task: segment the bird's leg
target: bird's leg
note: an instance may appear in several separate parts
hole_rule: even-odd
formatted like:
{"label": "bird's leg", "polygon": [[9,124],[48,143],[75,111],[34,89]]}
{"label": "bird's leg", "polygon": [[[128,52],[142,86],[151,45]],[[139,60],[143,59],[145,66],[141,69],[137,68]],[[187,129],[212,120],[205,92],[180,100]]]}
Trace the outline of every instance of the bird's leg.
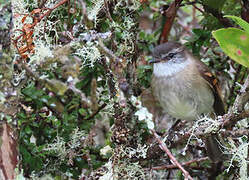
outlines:
{"label": "bird's leg", "polygon": [[165,135],[167,135],[167,143],[171,144],[171,142],[172,142],[175,130],[175,129],[177,126],[181,121],[180,119],[177,119],[175,122]]}

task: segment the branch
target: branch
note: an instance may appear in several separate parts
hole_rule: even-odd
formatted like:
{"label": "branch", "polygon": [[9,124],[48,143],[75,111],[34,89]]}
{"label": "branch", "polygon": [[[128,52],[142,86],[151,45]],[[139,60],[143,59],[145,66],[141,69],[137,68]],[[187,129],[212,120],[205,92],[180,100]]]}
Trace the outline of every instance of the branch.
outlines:
{"label": "branch", "polygon": [[236,72],[241,72],[242,66],[243,65],[239,65],[237,69],[236,67],[235,73],[236,71],[235,75],[232,85],[232,87],[230,89],[230,93],[228,98],[226,99],[231,100],[234,94],[234,91],[238,80],[240,76],[240,75],[241,74]]}
{"label": "branch", "polygon": [[237,138],[243,136],[248,136],[249,134],[249,130],[247,129],[239,129],[237,130],[231,130],[221,131],[220,134],[222,134],[222,137],[232,137]]}
{"label": "branch", "polygon": [[248,102],[249,98],[249,75],[248,75],[245,81],[245,82],[235,100],[234,104],[232,108],[232,112],[241,112],[244,108],[245,104]]}
{"label": "branch", "polygon": [[39,74],[33,71],[32,72],[32,68],[31,70],[27,65],[27,64],[22,61],[21,62],[21,58],[18,62],[20,62],[21,66],[21,68],[22,68],[26,71],[29,76],[34,78],[35,80],[43,83],[45,82],[45,80],[40,78]]}
{"label": "branch", "polygon": [[249,109],[248,109],[244,111],[243,111],[240,113],[239,114],[235,113],[227,114],[223,116],[222,117],[222,121],[223,121],[220,125],[221,128],[229,128],[236,124],[238,121],[246,118],[249,117]]}
{"label": "branch", "polygon": [[126,68],[125,62],[127,61],[118,57],[110,50],[106,47],[100,38],[98,38],[98,41],[100,49],[104,51],[104,53],[112,59],[115,60],[114,63],[113,70],[114,74],[116,77],[118,81],[119,89],[123,92],[125,96],[129,95],[130,91],[131,92],[133,91],[131,90],[127,80],[125,76],[124,78],[124,68]]}
{"label": "branch", "polygon": [[122,62],[122,59],[118,57],[110,50],[106,47],[100,38],[98,40],[99,46],[104,52],[106,55],[118,62]]}
{"label": "branch", "polygon": [[[219,127],[218,129],[224,128],[226,129],[231,127],[238,122],[238,121],[246,118],[249,117],[249,109],[238,114],[238,113],[229,113],[217,118],[218,121],[220,122],[218,126]],[[190,136],[193,135],[192,129],[187,132],[183,134],[185,135],[180,136],[179,139],[171,144],[170,148],[172,148],[178,145],[179,144],[181,144],[188,139],[189,139]],[[210,133],[195,133],[197,134],[193,134],[197,137],[204,137],[208,135]]]}
{"label": "branch", "polygon": [[92,114],[87,118],[84,120],[89,120],[96,116],[101,110],[105,108],[107,104],[105,103],[103,104],[96,110],[97,111]]}
{"label": "branch", "polygon": [[192,6],[200,12],[204,14],[205,12],[194,4]]}
{"label": "branch", "polygon": [[185,179],[185,180],[189,180],[187,179],[193,180],[193,179],[190,175],[182,166],[176,159],[167,147],[165,143],[162,140],[161,142],[160,136],[154,131],[156,130],[151,130],[151,132],[154,136],[159,144],[161,149],[168,155],[171,160],[171,162],[175,165],[183,172]]}
{"label": "branch", "polygon": [[104,1],[105,9],[107,17],[110,21],[110,22],[114,22],[111,16],[111,14],[109,8],[108,2],[105,0]]}
{"label": "branch", "polygon": [[[53,7],[49,9],[48,10],[47,12],[43,14],[38,18],[38,22],[39,22],[46,16],[47,16],[55,9],[69,1],[70,0],[63,0],[58,3]],[[38,23],[35,23],[31,26],[34,26]]]}
{"label": "branch", "polygon": [[85,108],[91,107],[90,106],[90,105],[88,101],[86,96],[82,91],[75,87],[75,83],[73,82],[69,82],[68,84],[68,88],[73,91],[73,92],[81,97],[81,101],[83,104]]}
{"label": "branch", "polygon": [[176,17],[176,13],[181,4],[182,0],[175,0],[174,2],[170,4],[169,8],[167,9],[165,13],[163,13],[167,18],[165,23],[163,29],[162,33],[160,37],[160,44],[163,43],[167,42],[168,41],[168,37],[172,26],[175,18]]}
{"label": "branch", "polygon": [[[26,71],[29,76],[34,78],[37,81],[44,85],[44,84],[49,83],[48,80],[44,79],[41,79],[39,74],[33,71],[31,71],[33,70],[26,65],[28,64],[26,64],[20,60],[19,62],[20,62],[22,68]],[[76,94],[78,94],[81,98],[82,103],[87,107],[89,107],[89,103],[84,93],[80,91],[80,90],[76,88],[74,82],[69,82],[68,87],[70,89]]]}
{"label": "branch", "polygon": [[[197,163],[208,160],[210,158],[206,157],[202,157],[204,158],[194,159],[181,164],[181,166],[188,166],[194,163]],[[162,166],[154,167],[150,168],[153,170],[157,170],[170,169],[176,169],[179,167],[175,165],[164,165]]]}

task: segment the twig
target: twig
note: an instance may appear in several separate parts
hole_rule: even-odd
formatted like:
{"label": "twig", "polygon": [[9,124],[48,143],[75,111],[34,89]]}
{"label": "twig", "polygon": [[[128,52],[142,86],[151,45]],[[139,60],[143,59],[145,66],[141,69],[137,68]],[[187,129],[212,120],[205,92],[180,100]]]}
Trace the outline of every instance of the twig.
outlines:
{"label": "twig", "polygon": [[186,180],[191,179],[189,180],[193,180],[193,179],[190,175],[182,166],[176,159],[167,147],[165,143],[162,141],[161,140],[159,136],[155,131],[156,130],[151,130],[152,133],[156,139],[159,144],[161,149],[168,155],[174,165],[175,165],[183,172],[185,179]]}
{"label": "twig", "polygon": [[160,44],[168,41],[168,37],[173,24],[174,20],[176,16],[176,13],[181,4],[182,0],[175,0],[174,2],[170,4],[169,8],[166,10],[165,14],[167,18],[165,23],[163,29],[162,33],[160,37]]}
{"label": "twig", "polygon": [[177,23],[179,24],[188,35],[192,35],[192,33],[189,27],[184,25],[184,24],[179,21]]}
{"label": "twig", "polygon": [[108,2],[105,0],[104,0],[105,10],[108,18],[112,23],[113,21],[113,20],[110,13]]}
{"label": "twig", "polygon": [[22,68],[26,71],[29,76],[35,78],[35,80],[40,81],[38,82],[43,82],[44,84],[45,80],[40,78],[39,74],[33,71],[31,71],[33,70],[29,68],[26,63],[25,63],[20,60],[22,59],[18,60],[19,63],[20,61],[21,67]]}
{"label": "twig", "polygon": [[247,129],[242,129],[234,130],[235,129],[231,130],[221,131],[220,134],[222,134],[222,137],[233,137],[237,138],[243,136],[248,136],[249,132],[249,130]]}
{"label": "twig", "polygon": [[[69,1],[70,0],[63,0],[61,1],[55,5],[55,6],[50,9],[45,13],[39,17],[38,21],[39,21],[44,18],[44,17],[49,15],[53,10],[60,6]],[[37,25],[35,23],[34,22],[33,26]]]}
{"label": "twig", "polygon": [[194,4],[192,6],[203,14],[205,13],[205,12]]}
{"label": "twig", "polygon": [[73,81],[68,83],[68,88],[72,90],[75,94],[78,94],[81,98],[81,102],[84,104],[85,108],[91,107],[90,106],[86,96],[85,95],[82,91],[76,88],[74,82]]}
{"label": "twig", "polygon": [[242,65],[239,65],[237,69],[236,70],[235,76],[233,82],[232,86],[230,90],[230,94],[228,98],[228,100],[231,100],[234,94],[234,89],[235,91],[236,84],[240,76],[240,73],[238,72],[241,72]]}
{"label": "twig", "polygon": [[93,78],[91,82],[91,109],[94,114],[99,108],[98,103],[97,88],[97,82],[96,78]]}
{"label": "twig", "polygon": [[[221,117],[218,117],[218,119],[216,119],[220,121],[219,127],[221,127],[218,129],[225,128],[225,129],[231,127],[238,122],[238,121],[246,118],[249,117],[249,110],[246,110],[238,114],[234,113],[226,114]],[[192,132],[191,130],[187,132],[183,134],[185,135],[180,136],[178,140],[174,142],[172,142],[171,147],[175,147],[175,145],[179,144],[186,140],[191,136]],[[202,137],[207,135],[207,133],[196,133],[195,136],[198,137]]]}
{"label": "twig", "polygon": [[[204,158],[194,159],[181,164],[181,166],[188,166],[194,163],[197,163],[208,160],[210,158],[206,157],[202,157]],[[179,167],[175,165],[164,165],[162,166],[154,167],[150,168],[153,170],[157,170],[170,169],[176,169]]]}
{"label": "twig", "polygon": [[107,64],[105,59],[103,57],[103,61],[102,59],[101,63],[104,69],[107,79],[107,83],[110,93],[110,97],[112,98],[117,94],[117,90],[115,86],[114,75],[109,68],[109,66]]}
{"label": "twig", "polygon": [[[48,82],[47,81],[46,79],[41,79],[38,73],[35,72],[26,65],[28,64],[26,64],[21,61],[20,60],[21,64],[21,66],[25,71],[26,69],[27,74],[31,77],[35,78],[35,80],[40,82],[44,84]],[[76,94],[80,95],[81,99],[81,100],[87,108],[88,106],[89,108],[89,104],[87,99],[84,93],[80,91],[80,90],[76,88],[74,84],[70,82],[68,86],[69,90],[70,89]]]}
{"label": "twig", "polygon": [[245,104],[248,102],[249,98],[249,75],[248,75],[243,86],[240,91],[239,96],[238,94],[236,98],[233,106],[232,109],[233,112],[241,112],[244,108]]}
{"label": "twig", "polygon": [[99,46],[105,53],[107,55],[111,58],[119,62],[122,62],[122,59],[118,57],[110,50],[106,47],[100,38],[98,40]]}
{"label": "twig", "polygon": [[220,127],[225,128],[229,128],[236,124],[238,121],[243,119],[249,117],[249,109],[244,111],[243,111],[240,113],[239,114],[235,113],[227,114],[223,116],[222,115],[222,119],[224,119],[222,123],[221,122]]}
{"label": "twig", "polygon": [[89,120],[93,118],[94,116],[95,118],[95,115],[99,113],[101,110],[105,108],[107,104],[105,103],[103,104],[92,114],[87,118],[84,120]]}

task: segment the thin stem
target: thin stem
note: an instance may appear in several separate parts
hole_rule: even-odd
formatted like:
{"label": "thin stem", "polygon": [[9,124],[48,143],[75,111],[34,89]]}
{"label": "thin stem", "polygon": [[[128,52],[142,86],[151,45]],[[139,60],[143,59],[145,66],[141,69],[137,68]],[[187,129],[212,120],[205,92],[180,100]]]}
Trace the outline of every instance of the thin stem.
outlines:
{"label": "thin stem", "polygon": [[165,143],[161,140],[159,135],[154,131],[156,130],[151,130],[152,133],[156,139],[159,144],[161,149],[168,155],[172,163],[178,167],[183,173],[185,178],[185,180],[193,180],[193,179],[190,175],[182,166],[176,159],[167,147]]}

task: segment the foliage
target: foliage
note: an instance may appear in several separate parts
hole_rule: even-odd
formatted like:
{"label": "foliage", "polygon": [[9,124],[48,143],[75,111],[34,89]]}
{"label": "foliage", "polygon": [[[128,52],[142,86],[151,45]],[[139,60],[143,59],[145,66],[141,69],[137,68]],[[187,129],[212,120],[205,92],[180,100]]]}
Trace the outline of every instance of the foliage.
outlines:
{"label": "foliage", "polygon": [[[76,179],[88,177],[94,179],[148,179],[152,177],[164,179],[170,175],[180,179],[184,177],[179,171],[163,170],[163,172],[154,170],[148,171],[149,167],[157,166],[168,163],[167,157],[151,139],[150,130],[156,128],[165,128],[152,121],[152,115],[140,101],[140,95],[150,88],[152,68],[148,63],[152,49],[157,45],[166,19],[160,12],[161,7],[165,8],[173,0],[117,0],[90,0],[68,1],[56,8],[57,3],[63,1],[49,0],[45,1],[27,0],[17,0],[12,2],[13,20],[13,37],[16,47],[27,48],[31,51],[25,51],[25,60],[21,58],[23,54],[15,49],[15,55],[13,59],[0,49],[0,107],[9,107],[5,113],[1,113],[1,119],[17,119],[17,126],[20,156],[21,161],[18,179],[26,177],[34,179]],[[248,24],[235,16],[227,16],[241,26],[245,31],[235,28],[221,29],[223,26],[219,19],[209,12],[214,9],[220,13],[236,15],[241,8],[237,1],[229,0],[224,1],[204,0],[192,2],[185,0],[182,5],[181,10],[170,34],[170,39],[184,42],[194,55],[202,58],[218,76],[229,80],[228,86],[231,90],[230,95],[225,96],[228,103],[232,104],[240,87],[237,82],[243,83],[246,70],[242,68],[237,72],[238,65],[232,63],[216,44],[212,38],[212,31],[224,52],[241,64],[248,66]],[[245,143],[248,139],[240,138],[238,144],[232,142],[228,143],[227,153],[234,154],[227,172],[228,176],[235,166],[239,168],[241,178],[245,173]],[[177,158],[187,160],[196,156],[201,157],[204,151],[200,142],[193,138],[188,140],[187,154],[194,154],[188,157],[183,155],[180,150],[174,147],[170,149]],[[198,170],[193,174],[200,177],[207,175],[207,169],[211,164],[205,162],[200,165],[204,171]],[[53,9],[48,15],[36,22],[36,18],[46,13],[47,9],[42,7]],[[0,21],[1,26],[0,31],[9,29],[5,22]],[[200,9],[205,6],[204,12],[193,10],[193,4]],[[12,94],[17,94],[18,102],[12,102]],[[0,0],[0,9],[6,5],[4,1]],[[197,153],[193,147],[197,147],[203,151]],[[34,24],[34,28],[26,28]],[[17,39],[22,35],[21,42]],[[6,14],[5,19],[11,18]],[[7,113],[14,109],[14,113]],[[205,124],[199,120],[198,124]],[[182,147],[186,144],[177,144]],[[185,133],[181,130],[179,134]]]}
{"label": "foliage", "polygon": [[232,19],[239,25],[244,29],[244,31],[236,28],[220,29],[213,32],[213,35],[225,53],[237,62],[247,67],[249,67],[249,61],[248,59],[249,55],[248,51],[249,41],[249,23],[238,17],[234,16],[225,16]]}

